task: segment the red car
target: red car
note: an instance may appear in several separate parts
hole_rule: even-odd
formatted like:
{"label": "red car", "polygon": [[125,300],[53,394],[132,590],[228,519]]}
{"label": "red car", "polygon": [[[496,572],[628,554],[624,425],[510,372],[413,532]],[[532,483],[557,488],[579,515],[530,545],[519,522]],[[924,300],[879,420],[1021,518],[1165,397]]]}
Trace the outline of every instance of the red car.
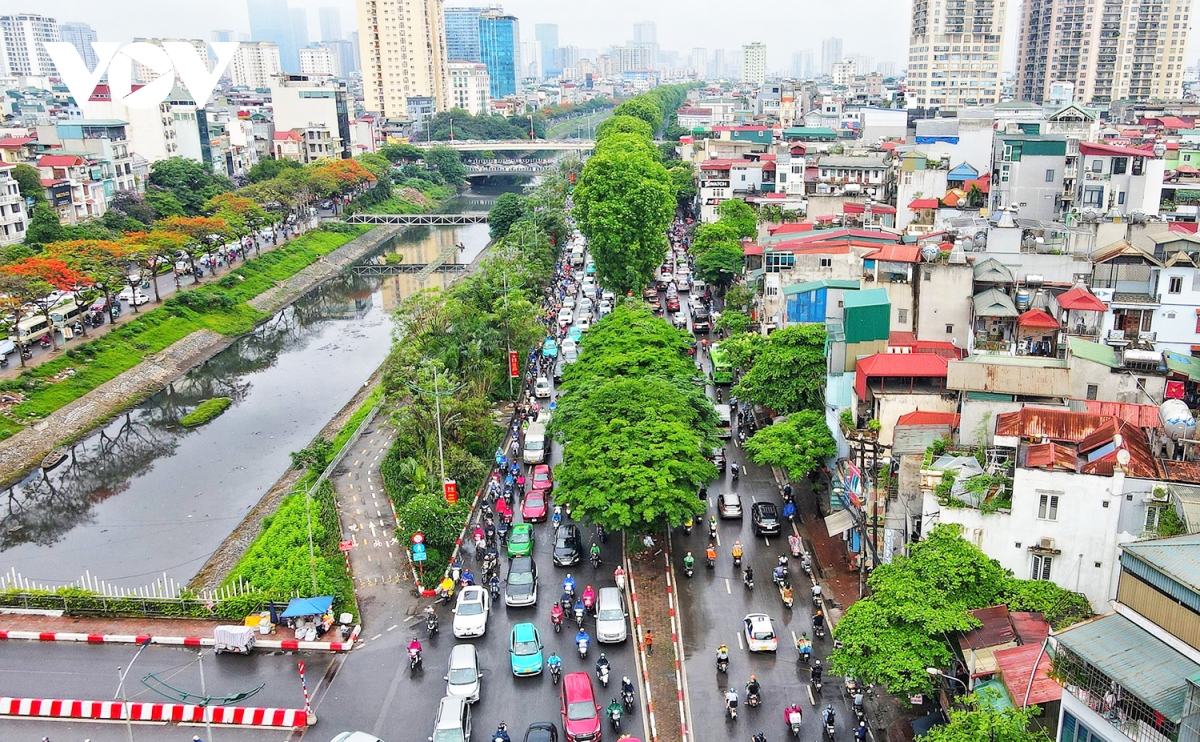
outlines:
{"label": "red car", "polygon": [[561,711],[564,729],[567,742],[598,742],[601,738],[601,729],[600,708],[596,702],[589,673],[584,672],[566,674],[562,680],[562,700]]}
{"label": "red car", "polygon": [[553,481],[551,469],[547,464],[540,464],[535,467],[533,472],[531,492],[542,492],[549,493],[553,486]]}
{"label": "red car", "polygon": [[669,296],[667,299],[666,306],[668,311],[676,312],[680,310],[680,299],[676,296]]}
{"label": "red car", "polygon": [[538,490],[536,489],[529,492],[524,499],[522,507],[522,517],[525,522],[542,522],[546,521],[548,514],[548,505],[544,490]]}

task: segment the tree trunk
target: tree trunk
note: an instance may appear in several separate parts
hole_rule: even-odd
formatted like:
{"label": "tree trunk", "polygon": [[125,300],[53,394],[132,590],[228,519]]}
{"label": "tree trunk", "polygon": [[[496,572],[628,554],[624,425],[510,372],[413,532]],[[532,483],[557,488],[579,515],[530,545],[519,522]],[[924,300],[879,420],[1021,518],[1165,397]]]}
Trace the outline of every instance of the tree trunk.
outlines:
{"label": "tree trunk", "polygon": [[151,266],[150,273],[151,278],[150,279],[153,286],[156,304],[162,301],[160,296],[158,283],[157,262],[155,260],[155,264]]}

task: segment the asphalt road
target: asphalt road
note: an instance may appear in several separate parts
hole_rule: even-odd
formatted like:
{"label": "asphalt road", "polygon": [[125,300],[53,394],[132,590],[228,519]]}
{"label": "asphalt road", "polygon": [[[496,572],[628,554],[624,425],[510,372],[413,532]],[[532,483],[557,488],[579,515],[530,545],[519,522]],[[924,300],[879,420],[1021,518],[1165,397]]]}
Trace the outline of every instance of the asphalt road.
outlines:
{"label": "asphalt road", "polygon": [[[812,638],[810,582],[796,559],[790,557],[787,523],[781,536],[755,537],[749,510],[755,501],[773,501],[782,511],[782,500],[770,469],[753,464],[736,444],[737,426],[725,447],[729,466],[724,474],[708,486],[708,515],[715,515],[718,494],[731,491],[741,494],[743,519],[718,520],[716,569],[706,567],[707,517],[697,521],[691,535],[678,528],[673,534],[673,553],[681,603],[691,729],[700,730],[697,739],[745,739],[762,730],[771,741],[788,734],[782,710],[798,701],[805,710],[801,739],[822,739],[821,709],[832,703],[836,712],[837,739],[851,740],[854,719],[842,678],[824,674],[822,692],[811,687],[809,668],[799,662],[794,638],[805,632]],[[744,615],[763,612],[772,618],[779,638],[779,650],[774,653],[752,653],[747,650],[741,623]],[[789,555],[789,576],[794,586],[794,609],[786,609],[770,575],[780,555]],[[752,591],[743,587],[741,567],[734,566],[731,549],[739,539],[743,547],[743,565],[752,566],[756,585]],[[745,707],[745,684],[753,673],[762,687],[763,706],[756,708]],[[725,720],[723,692],[731,687],[738,691],[741,699],[736,722]],[[729,674],[718,674],[715,663],[716,649],[724,642],[730,650]],[[814,658],[826,663],[832,645],[828,635],[814,643]],[[684,571],[683,558],[690,549],[696,561],[695,574],[690,580]],[[742,469],[739,480],[733,481],[729,467],[736,461]],[[712,371],[707,356],[701,360],[705,373]],[[728,403],[729,385],[722,385],[723,400]],[[715,388],[708,386],[709,395],[715,398]],[[688,309],[685,293],[682,309]]]}

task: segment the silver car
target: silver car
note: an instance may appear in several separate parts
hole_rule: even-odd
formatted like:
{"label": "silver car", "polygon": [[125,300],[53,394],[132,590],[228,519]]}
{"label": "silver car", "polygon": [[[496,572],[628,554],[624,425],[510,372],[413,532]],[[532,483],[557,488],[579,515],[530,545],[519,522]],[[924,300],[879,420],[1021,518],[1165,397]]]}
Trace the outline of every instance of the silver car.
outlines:
{"label": "silver car", "polygon": [[433,734],[428,738],[433,742],[468,742],[471,737],[471,711],[470,706],[464,699],[460,698],[447,696],[440,700],[436,714]]}
{"label": "silver car", "polygon": [[479,669],[477,652],[475,646],[468,644],[456,644],[451,652],[448,667],[448,673],[443,679],[447,681],[446,696],[465,699],[469,703],[475,703],[479,701],[482,675]]}
{"label": "silver car", "polygon": [[604,587],[599,590],[597,598],[596,619],[596,633],[597,641],[603,643],[619,643],[625,641],[627,637],[627,613],[625,609],[622,592],[618,587]]}

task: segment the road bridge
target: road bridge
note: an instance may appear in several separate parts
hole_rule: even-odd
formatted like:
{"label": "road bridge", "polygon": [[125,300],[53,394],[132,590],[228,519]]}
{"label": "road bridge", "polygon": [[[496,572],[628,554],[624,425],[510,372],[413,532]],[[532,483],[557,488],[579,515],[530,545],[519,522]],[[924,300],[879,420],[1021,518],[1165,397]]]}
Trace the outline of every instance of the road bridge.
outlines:
{"label": "road bridge", "polygon": [[445,141],[414,142],[415,146],[423,148],[440,147],[447,147],[461,151],[588,151],[594,149],[595,144],[594,140],[544,140],[540,141],[530,140],[498,140],[494,141],[474,140],[454,140]]}
{"label": "road bridge", "polygon": [[467,164],[467,177],[473,177],[513,175],[518,176],[539,174],[547,170],[549,165],[541,164],[515,165],[487,165]]}
{"label": "road bridge", "polygon": [[468,270],[468,265],[453,263],[409,264],[379,264],[369,263],[350,267],[350,271],[356,275],[363,276],[388,276],[404,274],[439,272],[464,272]]}
{"label": "road bridge", "polygon": [[480,211],[473,211],[450,214],[412,214],[408,215],[390,214],[356,214],[343,217],[342,221],[349,224],[388,225],[403,226],[446,226],[474,224],[487,222],[488,212]]}

